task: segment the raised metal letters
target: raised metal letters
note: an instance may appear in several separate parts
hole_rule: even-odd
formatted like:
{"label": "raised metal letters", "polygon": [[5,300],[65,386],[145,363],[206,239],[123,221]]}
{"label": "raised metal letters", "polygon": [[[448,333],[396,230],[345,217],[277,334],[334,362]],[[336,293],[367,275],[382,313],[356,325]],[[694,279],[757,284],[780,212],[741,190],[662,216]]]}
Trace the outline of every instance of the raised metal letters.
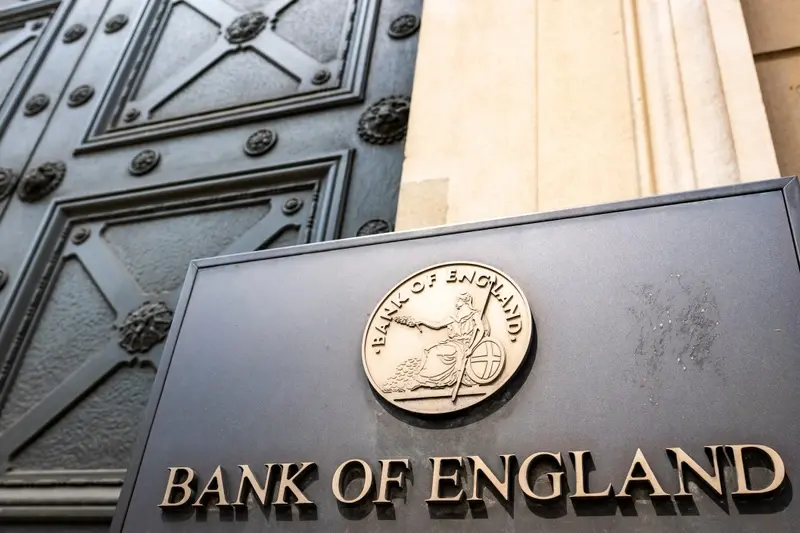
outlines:
{"label": "raised metal letters", "polygon": [[[194,470],[188,467],[170,467],[168,481],[162,501],[158,506],[162,508],[179,507],[187,504],[190,500],[193,493],[192,484],[195,482],[196,474]],[[173,501],[173,492],[177,489],[181,490],[181,496],[177,501]],[[186,476],[182,482],[177,482],[179,475]]]}
{"label": "raised metal letters", "polygon": [[[751,444],[753,445],[731,445],[726,447],[732,454],[735,466],[738,485],[737,490],[731,495],[742,497],[744,496],[749,497],[767,495],[777,491],[783,484],[786,478],[786,471],[784,463],[779,454],[773,449],[767,446]],[[767,487],[760,489],[754,489],[749,486],[744,456],[745,450],[760,452],[767,456],[771,462],[774,475],[772,482]]]}
{"label": "raised metal letters", "polygon": [[[373,503],[391,504],[391,500],[389,496],[390,483],[396,485],[399,489],[404,490],[405,488],[406,472],[410,471],[411,467],[409,459],[387,459],[379,461],[381,467],[381,471],[377,498]],[[395,476],[390,476],[390,471],[393,465],[403,468],[406,471],[401,471]]]}
{"label": "raised metal letters", "polygon": [[[529,456],[520,465],[518,478],[520,487],[527,498],[537,501],[542,502],[556,500],[562,496],[562,486],[564,475],[561,453],[538,452]],[[538,460],[553,460],[558,466],[560,470],[553,472],[548,472],[547,475],[550,480],[553,490],[550,495],[542,496],[535,493],[531,484],[530,475],[530,469]]]}
{"label": "raised metal letters", "polygon": [[[657,479],[652,469],[642,453],[641,449],[637,449],[636,453],[626,477],[623,483],[621,491],[615,496],[618,498],[633,498],[629,491],[630,483],[646,483],[650,485],[651,489],[651,497],[667,497],[670,495],[664,491]],[[637,470],[643,471],[643,475],[634,475]]]}
{"label": "raised metal letters", "polygon": [[[374,477],[371,468],[365,461],[358,459],[352,459],[341,464],[334,473],[332,480],[332,491],[336,499],[343,504],[351,505],[360,503],[366,499],[374,486]],[[346,498],[343,492],[346,487],[348,474],[357,467],[359,466],[364,475],[362,488],[358,495],[352,498]],[[345,482],[343,488],[343,478],[344,476]]]}
{"label": "raised metal letters", "polygon": [[66,172],[66,164],[60,161],[47,162],[26,172],[17,189],[17,193],[20,199],[25,202],[33,202],[41,200],[56,190],[63,180]]}
{"label": "raised metal letters", "polygon": [[488,266],[466,262],[456,262],[438,265],[413,274],[390,291],[375,309],[367,325],[362,342],[362,357],[365,370],[373,387],[386,400],[403,409],[417,413],[434,414],[448,413],[469,407],[487,398],[501,388],[516,372],[525,360],[530,343],[533,324],[528,302],[517,285],[505,274]]}
{"label": "raised metal letters", "polygon": [[686,487],[686,483],[684,477],[684,467],[688,468],[696,475],[705,482],[707,486],[711,489],[719,496],[723,496],[722,478],[720,474],[719,461],[719,454],[722,446],[706,446],[705,449],[712,462],[713,470],[713,476],[704,469],[693,459],[680,448],[667,448],[667,454],[674,459],[679,481],[679,492],[674,496],[691,496]]}
{"label": "raised metal letters", "polygon": [[[616,499],[634,500],[630,490],[633,484],[649,484],[651,499],[692,496],[686,489],[683,468],[690,468],[720,497],[725,498],[722,467],[716,455],[724,448],[731,452],[731,462],[739,483],[738,489],[730,494],[734,497],[769,498],[782,488],[787,478],[784,462],[774,449],[762,445],[706,446],[713,466],[713,475],[708,473],[680,448],[669,448],[665,451],[674,461],[679,491],[672,495],[663,489],[641,449],[637,449]],[[222,466],[217,466],[191,505],[195,507],[208,507],[210,498],[214,507],[246,506],[251,489],[258,503],[263,506],[314,505],[299,484],[317,465],[313,462],[298,463],[263,463],[266,469],[262,484],[248,465],[237,465],[241,472],[239,480],[225,487]],[[431,491],[426,503],[431,506],[463,503],[465,499],[471,504],[484,504],[483,489],[488,481],[504,504],[512,503],[513,466],[514,454],[501,455],[504,473],[497,475],[480,456],[430,457],[431,466],[430,475]],[[561,453],[539,452],[527,456],[520,466],[516,481],[526,497],[539,505],[558,501],[573,483],[567,483]],[[350,459],[340,464],[334,471],[330,481],[331,495],[342,505],[360,505],[366,503],[375,486],[375,477],[369,464],[364,459]],[[198,478],[194,470],[187,467],[169,468],[169,475],[162,502],[159,506],[164,509],[187,506],[192,499]],[[586,477],[591,455],[588,451],[569,451],[575,466],[574,492],[570,496],[576,506],[582,500],[613,501],[615,497],[610,483],[602,492],[588,492]],[[381,469],[375,504],[392,504],[388,486],[393,485],[404,490],[406,477],[412,467],[410,459],[380,459]],[[763,455],[768,460],[774,477],[765,488],[752,488],[748,476],[751,468],[766,465],[763,461],[749,462],[753,452]],[[553,490],[548,494],[535,494],[533,486],[544,474],[548,477]],[[552,470],[533,475],[534,466],[543,462],[552,464]],[[471,487],[462,474],[467,462],[472,466]],[[228,494],[238,485],[236,500],[229,504]],[[354,482],[359,491],[346,495],[347,488]],[[275,500],[270,502],[271,491],[277,485]],[[280,470],[279,479],[274,479],[273,470]],[[396,474],[389,474],[393,466]]]}

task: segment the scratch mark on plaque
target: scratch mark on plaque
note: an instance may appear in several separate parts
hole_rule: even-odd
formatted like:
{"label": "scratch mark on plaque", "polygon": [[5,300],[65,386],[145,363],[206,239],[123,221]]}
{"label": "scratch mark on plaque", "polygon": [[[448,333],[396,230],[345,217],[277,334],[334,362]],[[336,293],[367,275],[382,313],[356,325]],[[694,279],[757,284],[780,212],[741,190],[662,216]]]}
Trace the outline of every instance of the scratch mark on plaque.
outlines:
{"label": "scratch mark on plaque", "polygon": [[[706,281],[693,279],[689,274],[673,274],[662,284],[646,283],[638,285],[631,291],[637,302],[626,309],[634,320],[633,333],[637,339],[633,354],[636,366],[644,369],[644,373],[637,371],[634,379],[641,388],[658,386],[660,372],[675,364],[680,371],[703,370],[710,369],[722,377],[718,359],[712,358],[712,346],[718,337],[719,309],[716,296]],[[651,396],[650,401],[657,404],[657,399]]]}

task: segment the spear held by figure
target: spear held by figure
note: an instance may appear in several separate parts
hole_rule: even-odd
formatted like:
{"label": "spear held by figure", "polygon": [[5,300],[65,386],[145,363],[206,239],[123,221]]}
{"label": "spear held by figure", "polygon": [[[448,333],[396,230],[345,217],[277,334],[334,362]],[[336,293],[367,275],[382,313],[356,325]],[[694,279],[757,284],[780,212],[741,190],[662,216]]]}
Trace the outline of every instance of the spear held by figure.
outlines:
{"label": "spear held by figure", "polygon": [[[473,331],[472,338],[467,351],[465,351],[458,377],[453,392],[451,399],[453,403],[455,403],[465,372],[468,359],[472,354],[474,350],[477,346],[476,341],[477,341],[476,336],[481,333],[477,329]],[[482,320],[484,316],[487,306],[491,296],[491,291],[496,281],[492,281],[488,288],[487,294],[478,319]]]}

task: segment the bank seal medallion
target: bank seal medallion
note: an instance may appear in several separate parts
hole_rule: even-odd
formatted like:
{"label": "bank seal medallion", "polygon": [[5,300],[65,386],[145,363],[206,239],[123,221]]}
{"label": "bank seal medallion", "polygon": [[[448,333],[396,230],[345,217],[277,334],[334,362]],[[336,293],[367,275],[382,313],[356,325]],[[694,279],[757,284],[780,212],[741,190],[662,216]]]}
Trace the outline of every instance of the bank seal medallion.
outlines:
{"label": "bank seal medallion", "polygon": [[469,262],[451,262],[433,266],[411,275],[389,291],[370,316],[362,341],[362,359],[365,371],[372,386],[385,400],[404,410],[421,414],[446,414],[462,410],[484,401],[503,388],[523,364],[530,348],[533,329],[533,322],[528,302],[519,286],[507,275],[490,266]]}

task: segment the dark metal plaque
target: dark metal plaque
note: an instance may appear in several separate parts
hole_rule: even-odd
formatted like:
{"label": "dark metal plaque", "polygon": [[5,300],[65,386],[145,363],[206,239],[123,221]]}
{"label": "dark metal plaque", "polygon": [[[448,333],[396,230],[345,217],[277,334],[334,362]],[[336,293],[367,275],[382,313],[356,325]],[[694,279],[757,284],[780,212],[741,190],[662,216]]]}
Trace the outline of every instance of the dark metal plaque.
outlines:
{"label": "dark metal plaque", "polygon": [[[142,434],[111,531],[121,532],[383,532],[616,531],[739,533],[759,531],[795,532],[800,516],[791,486],[800,468],[800,386],[800,273],[797,250],[800,185],[794,178],[448,228],[369,237],[194,261],[175,312]],[[503,326],[505,303],[452,290],[457,308],[446,322],[450,345],[433,347],[420,339],[443,323],[423,318],[427,306],[440,306],[432,296],[423,307],[412,308],[415,294],[447,283],[447,271],[417,284],[408,276],[454,262],[489,266],[485,285],[513,279],[515,297],[527,300],[534,325],[526,358],[512,353],[517,326]],[[487,358],[505,356],[504,362],[452,374],[405,370],[381,393],[379,356],[403,354],[365,335],[365,328],[394,287],[408,287],[406,317],[388,322],[408,346],[408,357],[437,357],[446,363],[461,350]],[[186,506],[163,506],[170,468],[191,468],[197,484]],[[381,462],[390,459],[408,460],[405,488],[387,492],[390,504],[380,502]],[[261,484],[270,464],[273,470],[261,505],[257,489],[239,499],[241,465],[247,465]],[[515,364],[514,373],[485,399],[447,408]],[[400,403],[426,386],[436,394],[435,408],[404,409]],[[492,346],[468,338],[459,346],[463,317],[481,317],[483,313],[496,322],[471,321]],[[676,468],[676,446],[689,455],[712,480],[708,484],[690,468]],[[301,494],[292,496],[283,482],[302,469]],[[458,488],[445,481],[447,460],[462,474]],[[497,475],[493,485],[484,473],[475,491],[475,472],[483,467]],[[539,452],[554,454],[534,469],[529,458]],[[780,485],[768,494],[743,494],[763,489],[778,478]],[[352,459],[362,460],[346,476],[340,465]],[[370,377],[362,360],[362,347],[369,348]],[[557,485],[562,495],[544,501]],[[753,444],[775,453],[759,455]],[[375,487],[362,491],[366,477]]]}

